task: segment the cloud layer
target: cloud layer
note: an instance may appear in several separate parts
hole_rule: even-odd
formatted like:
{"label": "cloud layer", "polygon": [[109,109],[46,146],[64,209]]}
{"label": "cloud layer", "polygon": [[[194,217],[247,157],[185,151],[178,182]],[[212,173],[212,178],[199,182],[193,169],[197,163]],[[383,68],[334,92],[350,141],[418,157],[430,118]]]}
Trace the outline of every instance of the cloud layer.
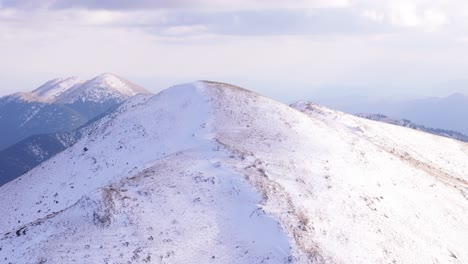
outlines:
{"label": "cloud layer", "polygon": [[226,0],[159,0],[134,0],[130,1],[124,0],[83,0],[79,1],[69,0],[43,0],[39,1],[33,0],[2,0],[0,3],[3,7],[10,8],[41,8],[58,9],[79,8],[109,10],[131,10],[164,9],[169,9],[173,8],[180,9],[227,9],[246,10],[244,9],[287,8],[312,8],[335,7],[346,7],[350,5],[349,0],[292,0],[288,1],[276,0],[238,0],[234,1]]}
{"label": "cloud layer", "polygon": [[[306,91],[306,87],[341,85],[364,87],[360,92],[389,92],[391,87],[405,93],[408,87],[426,87],[433,83],[462,78],[467,65],[467,47],[468,4],[460,0],[446,1],[416,0],[352,0],[242,1],[186,0],[140,1],[54,0],[44,1],[0,0],[0,93],[4,94],[20,87],[31,89],[34,82],[62,75],[79,75],[90,76],[107,71],[112,71],[160,88],[178,81],[213,78],[242,84],[260,86],[278,97],[291,93],[284,91],[287,82],[298,86],[297,95]],[[33,77],[27,79],[18,77],[20,73]],[[163,81],[151,82],[156,77]]]}

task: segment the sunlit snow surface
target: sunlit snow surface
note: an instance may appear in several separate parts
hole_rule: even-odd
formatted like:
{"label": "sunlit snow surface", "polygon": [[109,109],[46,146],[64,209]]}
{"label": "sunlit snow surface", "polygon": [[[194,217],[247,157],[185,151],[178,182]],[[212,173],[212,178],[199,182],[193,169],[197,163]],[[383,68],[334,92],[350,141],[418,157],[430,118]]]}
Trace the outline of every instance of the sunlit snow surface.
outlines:
{"label": "sunlit snow surface", "polygon": [[36,102],[49,103],[70,104],[79,101],[101,102],[112,99],[122,101],[127,98],[141,93],[148,94],[149,92],[143,88],[113,74],[109,73],[105,73],[87,81],[82,80],[77,77],[61,78],[50,80],[38,88],[31,92],[23,93],[17,93],[11,96],[11,100],[22,100]]}
{"label": "sunlit snow surface", "polygon": [[71,77],[67,78],[62,78],[56,79],[49,81],[35,90],[30,93],[31,96],[37,100],[45,102],[54,102],[57,98],[68,90],[77,85],[84,83],[85,82],[76,77]]}
{"label": "sunlit snow surface", "polygon": [[362,119],[307,103],[299,103],[294,106],[298,110],[234,86],[209,82],[199,82],[170,88],[155,96],[138,95],[93,126],[90,133],[73,146],[16,180],[0,187],[0,261],[16,263],[129,263],[449,263],[467,263],[468,227],[467,201],[468,145],[455,141],[404,128]]}

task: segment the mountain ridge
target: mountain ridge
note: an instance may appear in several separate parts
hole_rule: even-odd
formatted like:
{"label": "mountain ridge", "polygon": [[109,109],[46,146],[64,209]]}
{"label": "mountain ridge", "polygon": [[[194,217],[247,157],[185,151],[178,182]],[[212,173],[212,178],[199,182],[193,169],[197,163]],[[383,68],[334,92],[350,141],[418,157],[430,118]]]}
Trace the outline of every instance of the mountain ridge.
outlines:
{"label": "mountain ridge", "polygon": [[145,89],[111,73],[104,73],[90,80],[86,81],[79,85],[73,87],[62,94],[57,98],[57,102],[62,104],[71,103],[78,101],[88,101],[99,102],[103,100],[127,98],[140,93],[147,94],[151,93]]}
{"label": "mountain ridge", "polygon": [[317,100],[320,104],[352,114],[361,113],[379,113],[396,118],[403,119],[408,119],[416,123],[428,127],[441,128],[449,130],[458,131],[466,135],[468,134],[468,126],[465,122],[461,122],[468,114],[468,96],[464,93],[454,93],[443,97],[431,97],[399,99],[391,99],[377,98],[373,99],[368,96],[346,96],[331,98],[322,98]]}
{"label": "mountain ridge", "polygon": [[79,85],[85,82],[77,77],[69,77],[67,78],[57,78],[49,81],[42,85],[36,89],[28,93],[22,93],[24,94],[28,94],[30,99],[35,101],[49,103],[56,102],[57,98],[68,90],[75,86],[75,85]]}
{"label": "mountain ridge", "polygon": [[[220,83],[198,82],[169,88],[152,97],[132,98],[98,121],[91,130],[74,145],[17,179],[0,187],[0,208],[6,217],[0,218],[0,258],[37,260],[59,263],[84,260],[91,262],[114,261],[141,261],[217,263],[382,263],[388,262],[423,263],[437,259],[443,262],[461,263],[468,259],[464,247],[468,239],[460,236],[466,226],[467,172],[468,144],[404,128],[363,119],[307,103],[295,104],[295,109],[260,95]],[[18,190],[29,190],[21,199],[16,199]]]}
{"label": "mountain ridge", "polygon": [[21,92],[3,96],[6,98],[11,96],[27,101],[45,103],[49,103],[68,104],[78,100],[83,101],[93,101],[98,102],[103,100],[107,100],[111,97],[130,97],[140,93],[149,94],[151,93],[142,87],[132,83],[112,73],[104,73],[89,80],[83,80],[77,77],[57,78],[48,81],[39,87],[30,92]]}

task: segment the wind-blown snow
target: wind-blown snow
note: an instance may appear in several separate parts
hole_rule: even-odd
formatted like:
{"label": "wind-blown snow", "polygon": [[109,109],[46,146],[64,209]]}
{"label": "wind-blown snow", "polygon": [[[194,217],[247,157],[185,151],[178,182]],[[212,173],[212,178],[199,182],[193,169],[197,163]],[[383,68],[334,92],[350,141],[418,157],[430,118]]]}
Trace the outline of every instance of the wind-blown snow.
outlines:
{"label": "wind-blown snow", "polygon": [[76,144],[20,178],[1,187],[0,259],[20,263],[47,261],[53,263],[83,262],[94,263],[106,262],[205,263],[467,263],[468,228],[467,201],[468,149],[466,144],[404,128],[362,119],[308,103],[298,103],[292,108],[238,87],[205,81],[173,87],[153,97],[145,96],[134,97],[99,122]]}

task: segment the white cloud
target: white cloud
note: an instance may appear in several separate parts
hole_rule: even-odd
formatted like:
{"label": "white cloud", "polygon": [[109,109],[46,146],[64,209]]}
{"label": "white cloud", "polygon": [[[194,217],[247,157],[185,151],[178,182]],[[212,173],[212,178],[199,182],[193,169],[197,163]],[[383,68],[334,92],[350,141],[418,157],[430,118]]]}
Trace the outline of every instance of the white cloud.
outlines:
{"label": "white cloud", "polygon": [[390,21],[394,25],[405,27],[415,27],[420,26],[422,22],[416,11],[416,7],[413,3],[409,2],[394,2],[390,7],[389,13]]}
{"label": "white cloud", "polygon": [[[332,84],[356,85],[404,82],[420,83],[438,79],[462,77],[468,67],[468,49],[466,42],[467,14],[462,10],[468,5],[461,2],[410,0],[342,0],[299,1],[260,0],[222,1],[204,0],[197,3],[206,7],[199,9],[127,9],[123,8],[103,9],[22,9],[16,8],[0,9],[0,89],[4,89],[6,79],[10,85],[15,82],[11,78],[21,72],[26,76],[35,76],[37,83],[57,76],[80,75],[86,78],[107,71],[115,72],[137,82],[141,79],[149,80],[170,79],[164,86],[147,88],[161,88],[172,83],[197,79],[215,79],[227,81],[244,80],[247,86],[250,79],[257,83],[268,82],[274,86],[280,83],[305,87]],[[17,76],[18,82],[25,82],[24,78]],[[30,90],[34,86],[23,87]]]}
{"label": "white cloud", "polygon": [[435,4],[431,1],[417,0],[393,0],[378,2],[381,4],[376,4],[376,2],[361,2],[361,15],[369,20],[381,23],[386,23],[397,28],[418,29],[425,31],[433,31],[438,30],[449,22],[447,13],[451,11],[455,18],[455,12],[445,5]]}
{"label": "white cloud", "polygon": [[92,25],[110,25],[122,20],[125,16],[125,15],[119,12],[114,12],[102,10],[103,11],[86,12],[80,11],[82,12],[78,12],[78,17],[81,21],[82,23]]}
{"label": "white cloud", "polygon": [[185,26],[175,26],[167,27],[169,28],[163,30],[162,33],[166,35],[194,35],[199,34],[206,33],[207,29],[208,28],[204,25],[189,25]]}
{"label": "white cloud", "polygon": [[367,9],[362,11],[362,16],[371,20],[377,22],[381,23],[384,22],[385,16],[385,14],[381,12],[379,12],[375,10],[369,9]]}
{"label": "white cloud", "polygon": [[424,11],[423,18],[423,22],[425,27],[431,30],[435,30],[446,24],[448,21],[446,14],[439,10],[433,9],[428,9]]}
{"label": "white cloud", "polygon": [[390,11],[390,22],[393,24],[398,26],[414,28],[419,27],[429,31],[438,29],[442,26],[447,23],[447,17],[443,10],[435,8],[418,9],[416,5],[409,2],[397,2],[391,6]]}
{"label": "white cloud", "polygon": [[287,1],[281,0],[239,0],[235,1],[229,0],[202,0],[198,2],[198,6],[203,8],[213,8],[242,10],[251,9],[267,9],[290,8],[334,8],[342,8],[347,7],[351,5],[350,0],[291,0]]}

